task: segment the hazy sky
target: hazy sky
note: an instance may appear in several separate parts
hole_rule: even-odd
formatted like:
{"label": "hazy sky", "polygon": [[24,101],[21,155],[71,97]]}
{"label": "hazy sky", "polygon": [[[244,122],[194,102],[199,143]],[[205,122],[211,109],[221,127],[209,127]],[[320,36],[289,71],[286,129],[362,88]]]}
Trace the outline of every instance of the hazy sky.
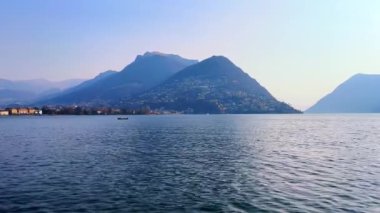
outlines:
{"label": "hazy sky", "polygon": [[23,79],[43,78],[54,80],[73,78],[90,78],[107,69],[120,70],[134,59],[137,54],[155,50],[167,53],[175,53],[187,58],[204,59],[212,55],[225,55],[264,86],[277,98],[303,110],[332,90],[340,83],[356,73],[380,73],[380,1],[375,0],[204,0],[24,0],[0,0],[0,77],[14,80]]}

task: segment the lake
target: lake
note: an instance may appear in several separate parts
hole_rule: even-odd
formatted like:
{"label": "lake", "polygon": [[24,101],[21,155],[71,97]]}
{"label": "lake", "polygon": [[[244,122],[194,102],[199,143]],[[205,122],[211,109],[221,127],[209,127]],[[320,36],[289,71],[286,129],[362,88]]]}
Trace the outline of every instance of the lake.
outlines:
{"label": "lake", "polygon": [[179,115],[157,116],[129,116],[129,120],[118,120],[113,116],[52,116],[30,117],[0,117],[0,212],[208,212],[380,212],[380,115],[372,114],[352,115],[342,114],[338,115]]}

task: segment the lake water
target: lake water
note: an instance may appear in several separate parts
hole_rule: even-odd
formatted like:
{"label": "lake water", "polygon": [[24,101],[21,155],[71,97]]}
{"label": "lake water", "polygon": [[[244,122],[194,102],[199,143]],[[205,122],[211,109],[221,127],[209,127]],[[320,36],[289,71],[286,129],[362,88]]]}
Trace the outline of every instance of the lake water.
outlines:
{"label": "lake water", "polygon": [[112,116],[53,116],[31,117],[0,117],[0,212],[94,212],[264,212],[380,212],[380,115],[365,114],[361,115],[209,115],[137,116],[130,116],[128,120],[121,121]]}

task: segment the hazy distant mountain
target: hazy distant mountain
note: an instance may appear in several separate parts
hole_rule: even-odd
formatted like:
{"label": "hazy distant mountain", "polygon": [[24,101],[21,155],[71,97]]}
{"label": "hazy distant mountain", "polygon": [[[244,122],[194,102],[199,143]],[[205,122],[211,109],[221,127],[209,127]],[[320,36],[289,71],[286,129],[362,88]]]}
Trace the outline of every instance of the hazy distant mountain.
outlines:
{"label": "hazy distant mountain", "polygon": [[186,68],[173,76],[162,84],[148,91],[143,93],[132,99],[128,99],[121,104],[129,108],[148,107],[152,109],[159,109],[181,111],[192,113],[294,113],[299,112],[290,106],[284,103],[278,101],[263,87],[256,81],[226,58],[221,56],[215,56],[201,62]]}
{"label": "hazy distant mountain", "polygon": [[85,80],[79,79],[73,79],[61,81],[51,81],[43,79],[26,80],[18,81],[13,81],[4,79],[0,79],[0,106],[4,106],[10,104],[25,104],[34,100],[40,97],[47,95],[55,94],[69,88],[78,85]]}
{"label": "hazy distant mountain", "polygon": [[81,79],[72,79],[60,81],[51,81],[43,79],[24,80],[14,81],[4,79],[0,79],[0,89],[16,90],[21,91],[26,91],[34,93],[39,93],[44,92],[48,90],[55,89],[63,90],[77,85],[83,82],[85,80]]}
{"label": "hazy distant mountain", "polygon": [[331,93],[324,97],[313,106],[305,112],[314,113],[369,113],[380,112],[380,75],[375,75],[357,74],[349,79],[339,86]]}
{"label": "hazy distant mountain", "polygon": [[172,75],[182,69],[197,62],[196,60],[191,60],[183,58],[177,55],[159,53],[157,52],[148,52],[142,55],[137,56],[134,62],[125,67],[121,72],[107,72],[102,74],[91,80],[85,82],[53,98],[46,99],[39,102],[39,104],[102,104],[111,101],[119,100],[121,98],[126,98],[151,88],[166,80]]}

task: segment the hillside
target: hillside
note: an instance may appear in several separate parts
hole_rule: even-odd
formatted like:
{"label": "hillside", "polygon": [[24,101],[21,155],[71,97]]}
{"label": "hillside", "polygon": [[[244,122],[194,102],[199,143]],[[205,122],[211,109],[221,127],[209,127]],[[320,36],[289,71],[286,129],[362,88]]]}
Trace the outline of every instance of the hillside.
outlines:
{"label": "hillside", "polygon": [[148,107],[154,109],[181,111],[187,113],[298,113],[299,111],[284,103],[278,101],[263,87],[258,82],[232,63],[230,60],[222,56],[214,56],[196,64],[190,66],[179,72],[160,85],[131,99],[124,100],[120,105],[130,108]]}

